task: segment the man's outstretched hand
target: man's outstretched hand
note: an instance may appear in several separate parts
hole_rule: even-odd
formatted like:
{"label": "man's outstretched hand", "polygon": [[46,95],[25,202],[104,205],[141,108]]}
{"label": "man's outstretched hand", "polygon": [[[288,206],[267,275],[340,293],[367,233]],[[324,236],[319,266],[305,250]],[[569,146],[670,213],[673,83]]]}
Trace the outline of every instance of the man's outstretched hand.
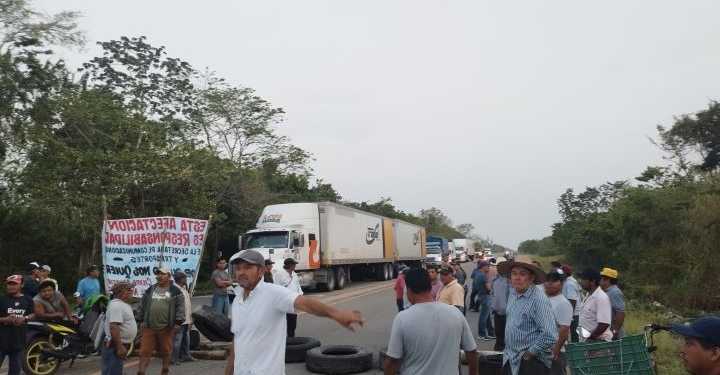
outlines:
{"label": "man's outstretched hand", "polygon": [[356,328],[355,325],[361,327],[364,325],[364,321],[360,312],[355,310],[338,310],[333,314],[332,318],[344,327],[354,332]]}

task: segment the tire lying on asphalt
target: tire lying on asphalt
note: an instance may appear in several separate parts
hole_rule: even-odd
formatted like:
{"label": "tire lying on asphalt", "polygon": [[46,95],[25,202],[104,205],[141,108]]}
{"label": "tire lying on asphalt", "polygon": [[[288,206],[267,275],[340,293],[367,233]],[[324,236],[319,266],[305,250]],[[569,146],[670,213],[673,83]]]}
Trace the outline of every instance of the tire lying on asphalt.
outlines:
{"label": "tire lying on asphalt", "polygon": [[351,374],[363,372],[372,368],[372,363],[373,357],[372,353],[359,346],[343,345],[330,345],[315,348],[308,351],[306,358],[306,366],[308,370],[315,373],[328,374]]}
{"label": "tire lying on asphalt", "polygon": [[308,337],[296,337],[292,338],[287,338],[285,356],[285,363],[292,363],[305,362],[306,358],[307,351],[314,348],[318,347],[321,345],[320,341],[314,338]]}
{"label": "tire lying on asphalt", "polygon": [[233,336],[230,330],[231,323],[229,318],[217,313],[212,307],[204,305],[199,310],[192,313],[192,317],[194,322],[194,326],[207,338],[212,341],[232,341]]}

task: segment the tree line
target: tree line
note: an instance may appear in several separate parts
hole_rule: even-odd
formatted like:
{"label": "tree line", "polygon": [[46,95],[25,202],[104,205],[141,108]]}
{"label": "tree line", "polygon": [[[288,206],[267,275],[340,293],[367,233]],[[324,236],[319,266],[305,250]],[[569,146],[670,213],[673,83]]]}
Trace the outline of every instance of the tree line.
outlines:
{"label": "tree line", "polygon": [[692,114],[678,116],[669,128],[658,126],[658,141],[653,142],[665,152],[666,166],[649,166],[633,181],[610,182],[578,192],[568,188],[557,200],[561,221],[553,225],[552,235],[543,239],[523,241],[518,249],[523,252],[545,255],[562,255],[569,261],[581,266],[609,266],[620,270],[622,282],[629,291],[639,297],[661,302],[679,309],[702,309],[711,311],[720,309],[720,291],[712,287],[712,283],[720,272],[720,103],[711,100],[707,107]]}
{"label": "tree line", "polygon": [[346,202],[330,183],[314,178],[310,167],[313,156],[276,131],[283,125],[284,110],[264,99],[251,88],[231,84],[213,72],[197,70],[188,62],[169,55],[165,47],[152,45],[145,37],[126,37],[98,43],[102,52],[76,68],[68,67],[53,49],[82,47],[86,41],[77,24],[79,13],[66,11],[51,16],[34,10],[27,0],[0,0],[0,255],[0,274],[23,270],[30,260],[51,263],[55,277],[64,285],[72,284],[87,264],[100,262],[100,230],[104,218],[175,216],[212,219],[202,267],[207,270],[220,251],[231,252],[237,250],[237,236],[254,225],[264,205],[305,201],[337,201],[362,209],[426,226],[428,232],[452,238],[474,236],[471,224],[454,225],[442,211],[434,207],[413,215],[395,208],[387,197],[375,202]]}

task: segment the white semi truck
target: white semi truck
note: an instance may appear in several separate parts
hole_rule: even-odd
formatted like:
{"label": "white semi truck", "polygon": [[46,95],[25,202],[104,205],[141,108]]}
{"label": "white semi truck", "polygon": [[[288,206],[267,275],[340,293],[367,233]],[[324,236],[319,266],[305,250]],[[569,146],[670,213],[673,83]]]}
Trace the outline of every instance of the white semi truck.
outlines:
{"label": "white semi truck", "polygon": [[472,260],[474,258],[475,254],[474,244],[472,240],[468,239],[453,239],[452,241],[454,245],[457,252],[462,252],[464,251],[468,259]]}
{"label": "white semi truck", "polygon": [[395,266],[400,263],[408,265],[419,265],[426,253],[424,228],[398,220],[384,217],[331,202],[314,203],[296,203],[271,205],[264,208],[255,228],[239,237],[240,250],[251,249],[259,251],[265,258],[274,261],[276,269],[281,269],[285,258],[294,258],[298,263],[296,269],[303,287],[318,287],[325,290],[342,289],[351,281],[370,277],[377,280],[389,280],[394,277]]}

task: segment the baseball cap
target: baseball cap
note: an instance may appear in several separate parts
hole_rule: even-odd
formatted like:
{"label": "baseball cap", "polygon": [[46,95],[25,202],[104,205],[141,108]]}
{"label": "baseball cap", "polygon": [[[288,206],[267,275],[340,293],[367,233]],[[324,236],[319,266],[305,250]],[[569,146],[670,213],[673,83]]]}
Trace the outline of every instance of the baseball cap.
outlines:
{"label": "baseball cap", "polygon": [[547,274],[545,280],[548,281],[563,281],[565,280],[566,276],[562,270],[558,269]]}
{"label": "baseball cap", "polygon": [[680,324],[676,324],[671,327],[671,331],[682,336],[694,338],[702,340],[716,346],[720,346],[720,316],[706,316],[696,319],[690,323]]}
{"label": "baseball cap", "polygon": [[295,265],[299,263],[293,258],[286,258],[283,263],[284,263],[284,266]]}
{"label": "baseball cap", "polygon": [[265,259],[264,264],[267,266],[275,264],[275,262],[270,259]]}
{"label": "baseball cap", "polygon": [[170,269],[166,266],[159,266],[154,272],[156,275],[161,273],[166,274],[171,274],[171,273]]}
{"label": "baseball cap", "polygon": [[29,265],[28,270],[31,271],[41,268],[40,264],[38,262],[34,261],[35,262],[30,262]]}
{"label": "baseball cap", "polygon": [[476,267],[481,268],[482,268],[486,266],[488,266],[491,264],[488,262],[483,260],[483,261],[478,262],[478,266]]}
{"label": "baseball cap", "polygon": [[50,266],[46,264],[41,267],[44,271],[51,272],[52,270]]}
{"label": "baseball cap", "polygon": [[187,276],[187,275],[184,271],[180,270],[177,270],[173,275],[174,278],[177,279],[182,278],[186,278]]}
{"label": "baseball cap", "polygon": [[12,276],[8,276],[5,281],[6,284],[12,283],[13,284],[22,284],[22,276],[20,275],[10,275]]}
{"label": "baseball cap", "polygon": [[439,271],[439,273],[444,274],[452,274],[454,273],[454,269],[453,271],[452,268],[446,266],[442,266]]}
{"label": "baseball cap", "polygon": [[611,278],[613,279],[617,279],[618,277],[618,271],[614,269],[605,267],[606,268],[603,268],[600,274],[603,277]]}
{"label": "baseball cap", "polygon": [[235,264],[241,262],[245,262],[250,264],[262,266],[265,264],[265,260],[262,254],[254,250],[243,250],[233,255],[230,259],[230,264]]}

